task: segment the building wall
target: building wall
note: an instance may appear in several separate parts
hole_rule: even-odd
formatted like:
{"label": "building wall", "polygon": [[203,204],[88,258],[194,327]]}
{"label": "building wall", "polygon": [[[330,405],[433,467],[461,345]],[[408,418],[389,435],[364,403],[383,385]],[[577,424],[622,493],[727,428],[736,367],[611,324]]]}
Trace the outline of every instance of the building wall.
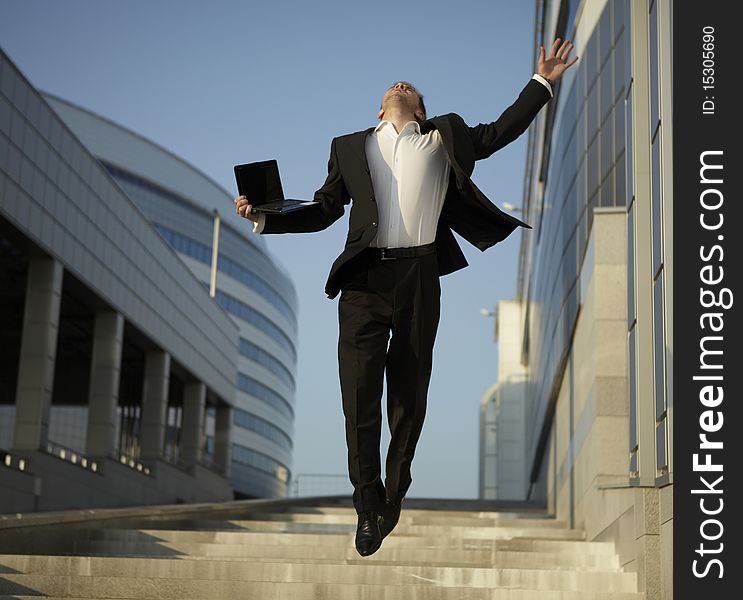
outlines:
{"label": "building wall", "polygon": [[[210,299],[208,293],[129,199],[4,54],[0,53],[0,277],[2,290],[0,396],[4,456],[0,477],[1,512],[232,498],[232,489],[223,472],[192,463],[188,469],[167,460],[164,443],[145,465],[130,457],[122,463],[115,445],[116,408],[120,393],[129,393],[131,365],[141,373],[132,380],[142,402],[157,408],[143,423],[153,431],[152,440],[167,439],[167,423],[155,414],[167,415],[169,400],[182,392],[181,384],[198,383],[222,412],[234,403],[238,330],[226,312]],[[92,407],[100,408],[92,421],[88,415]],[[165,365],[159,372],[144,363]],[[70,445],[62,447],[56,438],[64,438]]]}
{"label": "building wall", "polygon": [[488,390],[481,400],[480,423],[480,472],[479,497],[484,499],[525,500],[527,493],[527,484],[525,460],[525,418],[524,397],[526,381],[526,370],[520,359],[523,342],[522,303],[515,301],[499,301],[496,310],[496,336],[498,344],[498,365],[499,381]]}
{"label": "building wall", "polygon": [[3,160],[0,178],[3,216],[48,254],[59,258],[67,270],[93,287],[105,302],[119,309],[129,321],[135,324],[161,346],[169,349],[177,360],[192,371],[199,372],[209,386],[222,397],[231,401],[234,396],[236,330],[234,322],[210,300],[208,294],[137,209],[19,72],[3,53],[1,61],[0,129],[2,133]]}
{"label": "building wall", "polygon": [[670,0],[547,0],[538,8],[536,37],[546,43],[558,36],[573,39],[579,60],[560,81],[555,96],[530,130],[524,210],[534,229],[522,237],[518,292],[525,311],[522,361],[528,367],[526,432],[530,498],[544,501],[557,516],[585,530],[589,539],[615,541],[625,569],[636,571],[647,598],[672,597],[673,456],[672,451],[672,298],[671,87],[670,83],[671,7]]}
{"label": "building wall", "polygon": [[[8,468],[1,469],[2,511],[208,500],[285,495],[290,477],[295,394],[297,297],[288,275],[268,253],[263,239],[251,235],[231,208],[231,196],[203,174],[168,151],[104,119],[35,90],[4,54],[0,54],[0,276],[2,287],[0,391],[0,448],[10,449]],[[91,413],[102,394],[93,378],[94,327],[100,312],[123,318],[122,353],[107,380],[114,394],[109,423],[113,445],[102,455],[91,455]],[[38,359],[22,348],[24,310],[39,305],[38,297],[52,302],[44,332],[48,354]],[[213,210],[223,208],[216,299],[209,296]],[[146,373],[151,356],[159,355],[167,366],[163,389],[155,393],[159,408],[147,418],[144,398],[159,384]],[[57,278],[52,296],[30,285],[31,264],[48,264]],[[164,444],[144,462],[139,453],[155,418],[163,430]],[[18,400],[25,378],[43,378],[40,400]],[[39,442],[19,451],[19,432],[32,412],[35,423],[29,426]],[[185,404],[185,387],[203,384],[203,404]],[[122,429],[124,410],[137,421],[125,441]],[[186,459],[186,442],[193,449]],[[23,399],[37,392],[25,390]]]}
{"label": "building wall", "polygon": [[297,320],[297,297],[291,280],[267,251],[264,239],[250,234],[244,220],[233,213],[231,195],[192,166],[163,148],[107,119],[57,97],[46,95],[46,100],[104,166],[117,183],[205,287],[210,283],[214,210],[221,214],[216,300],[239,326],[239,333],[234,420],[233,425],[232,480],[238,497],[272,497],[285,495],[291,470],[295,391]]}

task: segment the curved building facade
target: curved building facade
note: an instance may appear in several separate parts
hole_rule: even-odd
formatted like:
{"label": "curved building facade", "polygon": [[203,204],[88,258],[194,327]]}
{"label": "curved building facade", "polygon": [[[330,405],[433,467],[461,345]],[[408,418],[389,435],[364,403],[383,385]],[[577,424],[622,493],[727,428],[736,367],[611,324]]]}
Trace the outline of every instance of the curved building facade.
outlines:
{"label": "curved building facade", "polygon": [[[108,120],[56,97],[45,95],[46,100],[175,251],[205,288],[209,289],[214,235],[214,211],[219,212],[218,257],[215,299],[238,325],[239,331],[235,403],[232,426],[232,450],[231,479],[237,498],[285,496],[290,475],[294,415],[297,324],[297,298],[291,279],[270,256],[261,237],[250,235],[245,221],[232,211],[232,196],[204,174],[167,150]],[[209,411],[206,422],[206,453],[213,449],[214,413]]]}
{"label": "curved building facade", "polygon": [[[104,119],[58,99],[41,95],[0,49],[0,513],[228,500],[234,498],[285,496],[291,468],[296,350],[296,295],[287,274],[271,259],[261,239],[251,235],[233,211],[230,195],[196,169],[164,149]],[[219,234],[216,287],[210,287],[215,229]],[[215,228],[215,209],[225,212],[219,228]]]}

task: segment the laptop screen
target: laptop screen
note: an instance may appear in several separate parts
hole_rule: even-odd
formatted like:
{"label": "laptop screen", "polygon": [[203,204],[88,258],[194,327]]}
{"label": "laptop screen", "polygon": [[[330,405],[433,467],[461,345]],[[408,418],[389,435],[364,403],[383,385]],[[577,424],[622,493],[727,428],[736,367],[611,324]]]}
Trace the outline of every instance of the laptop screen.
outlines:
{"label": "laptop screen", "polygon": [[278,168],[276,160],[259,162],[236,166],[235,171],[239,193],[245,196],[256,206],[270,202],[284,199]]}

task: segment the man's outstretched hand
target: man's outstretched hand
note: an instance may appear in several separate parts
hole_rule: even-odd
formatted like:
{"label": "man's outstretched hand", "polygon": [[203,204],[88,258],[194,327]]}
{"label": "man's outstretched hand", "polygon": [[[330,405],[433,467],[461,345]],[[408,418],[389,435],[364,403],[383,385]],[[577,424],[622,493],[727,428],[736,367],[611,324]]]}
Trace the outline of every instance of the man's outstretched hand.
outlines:
{"label": "man's outstretched hand", "polygon": [[554,83],[559,79],[566,70],[578,60],[578,56],[575,56],[570,62],[566,62],[570,53],[574,46],[570,40],[565,39],[560,46],[561,38],[556,38],[551,48],[549,56],[545,58],[545,51],[544,46],[540,46],[540,52],[537,73]]}

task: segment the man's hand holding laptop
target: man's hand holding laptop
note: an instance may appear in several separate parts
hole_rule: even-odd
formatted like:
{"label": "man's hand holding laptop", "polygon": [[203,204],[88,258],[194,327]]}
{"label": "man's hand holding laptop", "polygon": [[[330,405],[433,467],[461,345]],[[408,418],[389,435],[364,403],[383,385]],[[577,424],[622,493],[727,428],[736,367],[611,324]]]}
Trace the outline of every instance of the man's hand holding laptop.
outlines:
{"label": "man's hand holding laptop", "polygon": [[252,212],[252,206],[246,196],[242,195],[235,198],[234,202],[237,214],[254,222],[257,222],[259,219],[259,215]]}

